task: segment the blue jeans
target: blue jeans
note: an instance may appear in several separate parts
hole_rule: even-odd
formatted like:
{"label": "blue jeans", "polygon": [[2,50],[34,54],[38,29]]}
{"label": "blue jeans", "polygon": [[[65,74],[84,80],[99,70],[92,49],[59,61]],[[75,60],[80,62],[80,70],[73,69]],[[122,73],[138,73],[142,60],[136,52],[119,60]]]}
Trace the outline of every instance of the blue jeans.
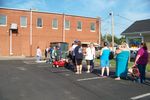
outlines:
{"label": "blue jeans", "polygon": [[145,80],[145,76],[146,72],[145,73],[146,68],[146,64],[138,64],[137,66],[139,70],[140,74],[140,81],[142,84]]}

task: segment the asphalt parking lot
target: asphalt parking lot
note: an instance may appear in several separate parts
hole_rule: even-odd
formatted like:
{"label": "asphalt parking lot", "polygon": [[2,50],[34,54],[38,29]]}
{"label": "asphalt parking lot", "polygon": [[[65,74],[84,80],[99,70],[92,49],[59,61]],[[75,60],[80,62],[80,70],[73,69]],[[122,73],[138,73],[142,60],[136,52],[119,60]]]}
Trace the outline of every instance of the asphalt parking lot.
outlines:
{"label": "asphalt parking lot", "polygon": [[[37,63],[31,60],[0,60],[0,100],[150,100],[150,82],[148,79],[146,84],[141,84],[132,82],[131,80],[127,80],[115,81],[114,78],[110,77],[106,78],[100,78],[97,73],[92,73],[88,74],[84,72],[80,75],[76,75],[71,71],[65,68],[53,68],[49,65],[51,64],[41,63]],[[97,72],[99,72],[99,69],[97,68]]]}

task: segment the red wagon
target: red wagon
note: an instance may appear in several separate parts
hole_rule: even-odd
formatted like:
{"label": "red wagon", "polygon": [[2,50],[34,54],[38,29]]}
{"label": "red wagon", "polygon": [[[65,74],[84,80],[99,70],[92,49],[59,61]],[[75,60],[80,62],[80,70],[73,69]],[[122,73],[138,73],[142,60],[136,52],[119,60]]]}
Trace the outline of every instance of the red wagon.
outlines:
{"label": "red wagon", "polygon": [[54,67],[65,67],[66,63],[67,63],[66,60],[60,60],[58,61],[54,61],[53,64]]}

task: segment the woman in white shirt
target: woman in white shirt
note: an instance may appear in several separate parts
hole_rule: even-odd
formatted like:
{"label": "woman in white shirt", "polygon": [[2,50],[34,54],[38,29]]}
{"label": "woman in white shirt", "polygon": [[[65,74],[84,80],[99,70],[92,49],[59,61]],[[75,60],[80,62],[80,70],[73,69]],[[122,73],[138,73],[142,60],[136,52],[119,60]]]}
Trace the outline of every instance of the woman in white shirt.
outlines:
{"label": "woman in white shirt", "polygon": [[90,73],[91,63],[91,61],[92,63],[95,55],[94,51],[95,52],[93,49],[94,48],[90,48],[92,47],[90,46],[94,44],[92,44],[88,45],[88,47],[86,49],[85,59],[87,63],[87,73]]}
{"label": "woman in white shirt", "polygon": [[95,50],[94,43],[91,42],[90,45],[90,47],[92,51],[93,58],[90,63],[91,65],[91,73],[94,69],[94,65],[95,53],[96,53]]}
{"label": "woman in white shirt", "polygon": [[42,53],[40,48],[39,47],[38,45],[37,48],[36,53],[37,61],[40,61],[42,57]]}

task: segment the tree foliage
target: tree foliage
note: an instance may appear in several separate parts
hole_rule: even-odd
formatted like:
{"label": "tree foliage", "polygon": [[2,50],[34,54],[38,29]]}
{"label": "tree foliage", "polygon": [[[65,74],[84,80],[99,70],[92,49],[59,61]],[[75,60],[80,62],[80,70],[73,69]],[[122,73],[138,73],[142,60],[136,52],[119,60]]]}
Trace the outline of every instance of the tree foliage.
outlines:
{"label": "tree foliage", "polygon": [[[109,42],[110,44],[112,41],[112,35],[110,34],[104,34],[106,35],[102,36],[102,40],[105,41]],[[125,42],[125,37],[121,37],[119,38],[116,36],[114,36],[114,42],[119,45],[123,42]]]}

